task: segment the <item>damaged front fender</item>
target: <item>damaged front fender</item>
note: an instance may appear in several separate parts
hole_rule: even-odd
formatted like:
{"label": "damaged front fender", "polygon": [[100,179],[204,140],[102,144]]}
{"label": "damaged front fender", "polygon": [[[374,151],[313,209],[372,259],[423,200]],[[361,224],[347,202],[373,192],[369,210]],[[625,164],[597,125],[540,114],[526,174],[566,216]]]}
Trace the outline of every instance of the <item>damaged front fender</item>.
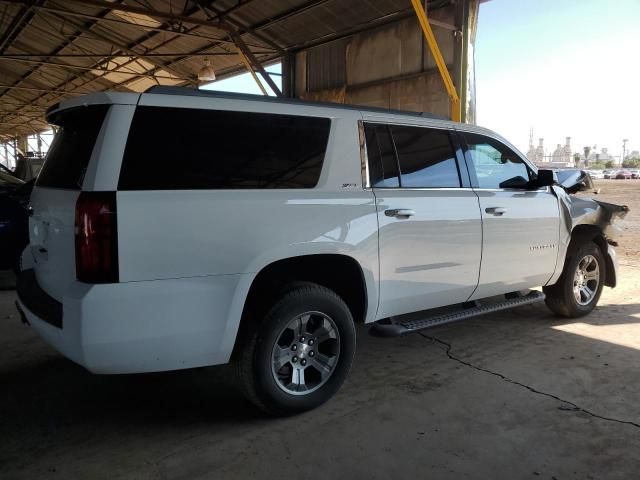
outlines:
{"label": "damaged front fender", "polygon": [[621,230],[614,222],[625,217],[629,210],[627,206],[608,203],[569,194],[563,187],[555,185],[552,189],[559,202],[560,216],[561,223],[560,228],[559,253],[555,272],[549,284],[555,283],[562,272],[568,250],[572,240],[578,236],[593,240],[600,245],[607,262],[607,276],[605,284],[609,286],[615,286],[616,282],[617,264],[614,251],[611,246],[616,245],[621,234]]}
{"label": "damaged front fender", "polygon": [[562,224],[566,233],[570,234],[579,225],[593,225],[599,228],[606,240],[615,244],[620,236],[620,229],[612,223],[616,220],[624,218],[630,209],[627,206],[614,204],[568,194],[564,189],[558,186],[554,186],[553,190],[560,203],[561,216],[563,221]]}

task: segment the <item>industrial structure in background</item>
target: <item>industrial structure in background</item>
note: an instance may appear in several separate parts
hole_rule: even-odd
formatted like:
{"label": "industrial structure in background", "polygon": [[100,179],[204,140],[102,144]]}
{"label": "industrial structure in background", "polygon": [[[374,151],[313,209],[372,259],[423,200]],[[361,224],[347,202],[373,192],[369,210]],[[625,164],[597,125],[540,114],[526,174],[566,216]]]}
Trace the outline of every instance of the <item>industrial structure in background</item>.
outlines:
{"label": "industrial structure in background", "polygon": [[544,168],[565,168],[575,166],[575,161],[572,150],[571,143],[571,137],[566,137],[564,147],[559,143],[551,155],[547,155],[544,146],[544,138],[538,138],[538,146],[534,146],[534,134],[532,128],[529,137],[529,147],[526,156],[531,162],[537,165],[544,165]]}
{"label": "industrial structure in background", "polygon": [[[0,0],[0,160],[11,161],[18,153],[36,157],[49,143],[38,135],[49,128],[43,115],[48,107],[65,98],[105,90],[141,92],[155,85],[180,85],[193,87],[249,71],[264,93],[315,100],[433,113],[462,122],[475,123],[474,44],[480,0],[371,0],[353,3],[342,0],[112,0]],[[282,81],[277,83],[264,67],[282,62]]]}
{"label": "industrial structure in background", "polygon": [[583,152],[573,151],[571,144],[571,137],[565,137],[565,145],[557,144],[556,149],[551,153],[547,153],[544,144],[544,138],[539,138],[537,146],[534,143],[534,131],[530,128],[529,137],[529,146],[526,155],[529,160],[536,165],[545,168],[562,168],[587,167],[595,165],[603,165],[610,162],[613,166],[620,166],[624,160],[640,158],[640,153],[637,151],[626,153],[623,145],[623,153],[619,156],[612,155],[606,147],[602,147],[598,152],[598,145],[584,147]]}

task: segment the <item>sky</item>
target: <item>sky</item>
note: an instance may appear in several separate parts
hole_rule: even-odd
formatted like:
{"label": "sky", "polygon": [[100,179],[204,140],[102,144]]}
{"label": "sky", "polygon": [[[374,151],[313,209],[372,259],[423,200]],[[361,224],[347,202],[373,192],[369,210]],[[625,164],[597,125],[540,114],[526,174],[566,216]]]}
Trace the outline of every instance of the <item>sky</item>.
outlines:
{"label": "sky", "polygon": [[[210,83],[199,88],[206,90],[214,90],[228,92],[232,92],[249,93],[258,95],[262,95],[262,92],[249,72],[239,75]],[[277,86],[281,89],[281,65],[280,63],[266,67],[266,71],[270,73],[276,73],[272,77]],[[258,73],[259,79],[270,95],[275,95],[271,89]]]}
{"label": "sky", "polygon": [[534,129],[535,144],[543,136],[548,154],[552,153],[558,143],[564,144],[566,136],[572,136],[572,150],[582,152],[585,145],[607,147],[612,155],[620,155],[624,138],[629,139],[626,150],[640,150],[640,0],[490,0],[480,6],[476,51],[477,123],[492,129],[503,135],[524,152],[528,150],[530,128]]}

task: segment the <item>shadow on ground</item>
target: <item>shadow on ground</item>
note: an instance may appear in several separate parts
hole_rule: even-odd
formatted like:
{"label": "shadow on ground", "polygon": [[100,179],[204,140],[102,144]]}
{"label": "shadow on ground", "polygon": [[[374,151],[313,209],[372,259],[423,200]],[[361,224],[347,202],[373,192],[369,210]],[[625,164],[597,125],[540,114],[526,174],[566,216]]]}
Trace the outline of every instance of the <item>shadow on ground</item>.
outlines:
{"label": "shadow on ground", "polygon": [[[363,325],[358,331],[358,354],[348,382],[334,400],[314,412],[287,419],[270,419],[255,410],[232,388],[229,367],[217,367],[152,375],[96,376],[63,358],[42,342],[12,314],[13,291],[0,292],[0,436],[3,440],[0,463],[5,478],[39,478],[56,474],[68,478],[273,478],[281,476],[285,467],[307,472],[305,478],[381,478],[413,476],[439,478],[529,478],[537,472],[545,478],[632,478],[640,469],[640,429],[566,407],[566,401],[599,415],[626,421],[640,422],[640,374],[637,367],[640,353],[640,303],[609,303],[577,322],[552,317],[542,304],[426,331],[428,335],[451,345],[451,352],[469,366],[448,358],[442,344],[417,335],[393,339],[370,338]],[[558,397],[551,398],[526,387]]]}

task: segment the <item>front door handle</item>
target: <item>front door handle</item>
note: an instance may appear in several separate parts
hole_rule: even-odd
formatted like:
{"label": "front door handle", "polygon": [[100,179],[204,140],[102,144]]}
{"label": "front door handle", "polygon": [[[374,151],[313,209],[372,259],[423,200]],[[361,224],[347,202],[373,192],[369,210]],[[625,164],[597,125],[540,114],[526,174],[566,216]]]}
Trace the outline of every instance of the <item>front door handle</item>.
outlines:
{"label": "front door handle", "polygon": [[489,207],[485,209],[486,214],[487,213],[496,216],[502,216],[505,212],[506,214],[507,209],[503,207]]}
{"label": "front door handle", "polygon": [[414,216],[416,214],[414,210],[410,209],[389,209],[384,212],[386,216],[391,217],[402,218],[406,218]]}

